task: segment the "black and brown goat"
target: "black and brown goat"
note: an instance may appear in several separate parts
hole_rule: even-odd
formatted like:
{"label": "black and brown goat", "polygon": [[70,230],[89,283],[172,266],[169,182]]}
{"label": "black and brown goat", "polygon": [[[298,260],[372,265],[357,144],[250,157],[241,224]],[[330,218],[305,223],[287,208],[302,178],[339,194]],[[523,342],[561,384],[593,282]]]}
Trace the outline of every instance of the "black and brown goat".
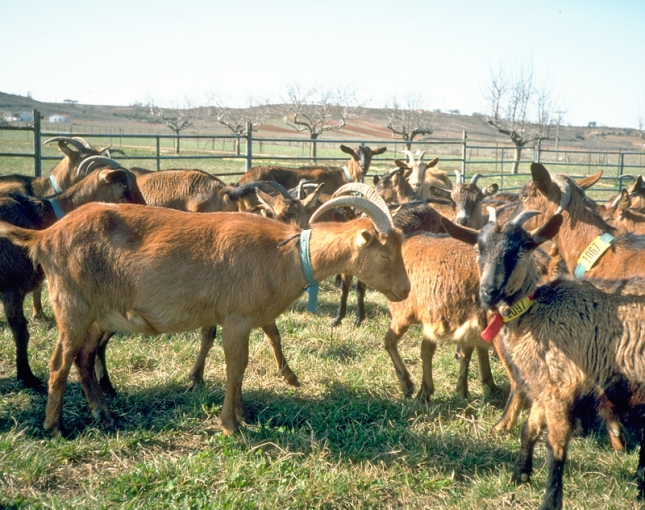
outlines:
{"label": "black and brown goat", "polygon": [[[95,201],[118,203],[122,202],[145,203],[137,187],[135,177],[129,172],[123,169],[105,168],[92,173],[68,189],[55,196],[43,199],[15,194],[0,193],[0,220],[25,228],[41,230],[47,228],[56,222],[57,218],[88,202]],[[0,242],[0,296],[16,346],[17,379],[27,387],[38,387],[42,384],[33,374],[28,361],[28,349],[29,335],[23,309],[24,296],[40,286],[44,277],[42,269],[33,263],[25,250],[2,238]]]}
{"label": "black and brown goat", "polygon": [[[513,368],[519,388],[530,397],[532,404],[529,416],[522,428],[520,452],[515,464],[513,479],[518,483],[529,481],[532,473],[534,447],[542,431],[547,429],[547,488],[540,509],[561,509],[563,501],[563,476],[568,446],[572,433],[572,415],[576,401],[586,395],[595,395],[614,421],[621,414],[636,415],[642,427],[645,404],[645,363],[640,355],[645,349],[645,334],[641,325],[645,319],[645,279],[640,277],[605,280],[576,281],[559,279],[538,288],[538,276],[533,259],[533,251],[547,240],[554,238],[567,222],[566,215],[556,214],[534,232],[528,232],[521,227],[531,217],[540,214],[536,211],[526,211],[504,226],[491,221],[479,232],[444,221],[444,225],[450,234],[470,245],[477,246],[480,281],[479,299],[485,309],[498,312],[494,323],[501,329],[502,354]],[[636,478],[640,498],[645,497],[645,430],[641,429],[641,447]]]}
{"label": "black and brown goat", "polygon": [[[62,427],[62,398],[71,364],[76,363],[85,393],[95,416],[112,426],[113,419],[94,373],[95,352],[105,331],[127,331],[154,334],[185,331],[221,324],[228,383],[221,418],[224,432],[231,435],[248,413],[242,398],[242,380],[248,360],[248,337],[252,328],[261,327],[265,330],[275,327],[275,320],[304,290],[309,283],[302,268],[299,241],[289,241],[304,234],[297,227],[248,213],[193,214],[169,209],[123,205],[114,206],[91,204],[79,209],[44,231],[27,230],[0,222],[0,235],[28,249],[34,261],[41,264],[48,278],[51,300],[59,328],[59,338],[50,363],[49,394],[44,427],[55,435]],[[319,208],[318,215],[337,205],[360,208],[370,216],[345,223],[328,222],[312,225],[309,241],[309,255],[313,278],[318,281],[337,273],[353,273],[392,300],[405,299],[411,288],[401,256],[401,233],[394,228],[389,213],[359,197],[340,197]]]}
{"label": "black and brown goat", "polygon": [[340,149],[351,156],[347,163],[344,167],[319,166],[307,166],[296,168],[269,166],[254,167],[248,170],[239,181],[238,185],[256,181],[275,181],[288,189],[297,187],[301,179],[312,180],[316,182],[325,184],[325,193],[332,194],[342,185],[352,182],[361,182],[368,171],[373,156],[384,153],[387,148],[383,147],[373,150],[367,146],[358,146],[354,149],[341,144]]}

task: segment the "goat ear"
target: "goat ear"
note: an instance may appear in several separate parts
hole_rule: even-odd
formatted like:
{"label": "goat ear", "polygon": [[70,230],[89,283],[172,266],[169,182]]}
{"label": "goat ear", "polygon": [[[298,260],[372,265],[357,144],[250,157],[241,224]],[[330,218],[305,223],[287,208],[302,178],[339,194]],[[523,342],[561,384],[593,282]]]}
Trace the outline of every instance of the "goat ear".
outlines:
{"label": "goat ear", "polygon": [[441,218],[441,223],[444,228],[450,236],[456,239],[471,245],[475,245],[477,242],[479,232],[476,230],[456,225],[451,221],[444,217]]}
{"label": "goat ear", "polygon": [[634,183],[628,188],[630,194],[631,193],[637,193],[641,191],[643,184],[643,179],[641,175],[639,175],[636,179]]}
{"label": "goat ear", "polygon": [[354,158],[355,159],[359,158],[358,157],[355,151],[351,148],[345,145],[340,144],[340,150],[348,154]]}
{"label": "goat ear", "polygon": [[443,189],[435,186],[430,186],[429,189],[430,193],[434,196],[438,198],[451,199],[451,192],[448,190]]}
{"label": "goat ear", "polygon": [[126,170],[117,170],[105,169],[98,172],[98,177],[100,181],[105,183],[110,184],[122,179],[126,176]]}
{"label": "goat ear", "polygon": [[394,162],[397,167],[406,169],[408,168],[407,163],[408,162],[404,162],[398,159],[395,159]]}
{"label": "goat ear", "polygon": [[302,200],[302,205],[308,210],[314,208],[316,205],[324,186],[324,183],[320,183],[314,192]]}
{"label": "goat ear", "polygon": [[378,183],[380,179],[378,175],[375,175],[373,178],[373,184],[376,186]]}
{"label": "goat ear", "polygon": [[623,189],[622,191],[621,189],[621,196],[619,201],[617,205],[617,209],[620,210],[629,209],[631,205],[631,200],[629,196],[629,192],[627,190]]}
{"label": "goat ear", "polygon": [[58,147],[61,152],[70,159],[77,155],[78,153],[79,152],[75,151],[68,146],[66,142],[59,140],[58,143]]}
{"label": "goat ear", "polygon": [[531,170],[532,178],[534,183],[538,189],[544,196],[548,196],[550,191],[552,182],[551,177],[547,169],[542,165],[538,163],[531,163]]}
{"label": "goat ear", "polygon": [[387,147],[381,147],[377,149],[372,151],[372,155],[379,155],[385,153],[387,149]]}
{"label": "goat ear", "polygon": [[270,195],[264,192],[258,188],[256,188],[256,193],[258,200],[272,212],[275,213],[275,198]]}
{"label": "goat ear", "polygon": [[488,197],[494,195],[498,190],[498,184],[495,183],[482,190],[482,194],[486,197]]}
{"label": "goat ear", "polygon": [[594,174],[577,180],[577,184],[582,188],[586,190],[598,182],[604,172],[601,170]]}
{"label": "goat ear", "polygon": [[561,214],[556,214],[550,218],[547,222],[532,232],[530,233],[532,238],[533,244],[528,249],[535,249],[541,244],[551,239],[557,235],[563,222],[563,218]]}
{"label": "goat ear", "polygon": [[426,167],[429,168],[431,168],[437,165],[439,161],[439,159],[440,158],[436,157],[434,159],[427,163],[426,162]]}
{"label": "goat ear", "polygon": [[372,238],[372,234],[367,230],[362,230],[357,234],[355,242],[356,246],[360,247],[368,245],[371,242]]}

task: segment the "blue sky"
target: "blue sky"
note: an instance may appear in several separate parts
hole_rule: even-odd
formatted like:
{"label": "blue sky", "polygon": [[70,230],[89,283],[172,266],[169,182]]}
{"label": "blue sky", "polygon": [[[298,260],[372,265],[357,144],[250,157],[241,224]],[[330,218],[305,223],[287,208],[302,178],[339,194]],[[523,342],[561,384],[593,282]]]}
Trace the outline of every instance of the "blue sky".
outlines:
{"label": "blue sky", "polygon": [[586,125],[590,120],[606,126],[636,127],[638,116],[645,117],[645,0],[582,1],[447,1],[302,1],[291,0],[199,1],[84,1],[0,0],[0,57],[0,91],[31,96],[40,101],[77,100],[82,103],[124,105],[152,100],[159,104],[205,103],[210,93],[216,93],[231,106],[245,106],[250,96],[278,102],[286,96],[287,85],[355,88],[362,103],[379,108],[396,97],[417,96],[427,109],[458,109],[463,113],[487,111],[482,91],[490,79],[490,68],[510,68],[531,61],[537,86],[549,90],[559,109],[565,110],[564,123]]}

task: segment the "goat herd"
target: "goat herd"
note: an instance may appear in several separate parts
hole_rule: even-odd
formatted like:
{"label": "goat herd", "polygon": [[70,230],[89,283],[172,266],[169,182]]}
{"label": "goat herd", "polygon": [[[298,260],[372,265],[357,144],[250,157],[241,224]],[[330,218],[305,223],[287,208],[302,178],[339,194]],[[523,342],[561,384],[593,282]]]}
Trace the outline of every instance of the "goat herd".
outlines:
{"label": "goat herd", "polygon": [[[363,299],[367,285],[387,296],[392,319],[384,341],[405,396],[411,396],[415,388],[396,345],[411,325],[422,324],[423,381],[416,397],[428,402],[433,392],[432,361],[437,342],[457,342],[460,362],[457,391],[466,397],[468,364],[477,349],[483,385],[494,389],[488,351],[493,345],[510,378],[511,394],[495,432],[510,431],[526,401],[532,406],[521,432],[521,447],[512,478],[518,483],[530,480],[534,445],[546,427],[548,480],[542,508],[561,508],[563,468],[578,403],[592,399],[615,449],[624,448],[623,422],[640,418],[645,405],[645,279],[645,237],[638,236],[645,208],[641,179],[610,202],[599,206],[584,194],[600,177],[600,173],[575,181],[564,175],[551,175],[541,164],[532,164],[532,178],[518,195],[496,196],[497,184],[480,189],[477,174],[466,184],[458,171],[454,186],[445,173],[407,151],[408,161],[396,160],[396,168],[374,179],[375,188],[362,183],[373,156],[386,150],[340,146],[351,157],[344,167],[254,167],[233,187],[200,170],[175,169],[155,172],[122,166],[110,157],[109,148],[97,151],[81,138],[55,137],[45,143],[56,142],[64,156],[47,177],[0,176],[0,293],[16,346],[17,379],[30,388],[42,386],[28,365],[28,329],[22,306],[27,292],[34,292],[34,315],[41,315],[40,286],[46,276],[59,334],[50,363],[45,429],[55,435],[61,432],[63,392],[73,362],[93,414],[108,426],[115,426],[105,395],[116,394],[107,371],[105,350],[114,331],[136,332],[153,335],[201,329],[201,348],[190,374],[193,386],[202,382],[206,358],[221,324],[228,385],[220,418],[224,434],[233,434],[248,413],[242,397],[242,382],[248,359],[248,340],[251,329],[262,327],[286,384],[300,385],[283,354],[276,319],[305,289],[332,275],[341,275],[341,300],[335,324],[343,320],[352,276],[359,278],[357,325],[365,318]],[[641,451],[636,475],[640,498],[645,497],[645,436],[641,429]]]}

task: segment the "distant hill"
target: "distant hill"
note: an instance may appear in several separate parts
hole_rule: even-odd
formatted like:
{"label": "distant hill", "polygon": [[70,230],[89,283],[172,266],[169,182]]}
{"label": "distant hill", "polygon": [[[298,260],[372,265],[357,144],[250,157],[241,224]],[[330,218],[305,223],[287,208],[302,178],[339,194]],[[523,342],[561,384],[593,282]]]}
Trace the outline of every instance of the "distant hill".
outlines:
{"label": "distant hill", "polygon": [[[146,107],[142,105],[119,106],[40,102],[32,98],[0,92],[0,121],[8,113],[25,113],[37,109],[45,116],[44,129],[51,130],[58,128],[66,131],[71,128],[75,132],[83,132],[83,126],[103,126],[121,130],[126,133],[144,129],[151,132],[168,133],[168,128],[157,119],[153,118]],[[562,149],[566,147],[591,150],[643,150],[642,140],[636,130],[619,128],[600,127],[560,126],[559,144]],[[470,141],[507,144],[509,140],[487,124],[483,115],[463,115],[440,112],[430,112],[434,131],[429,139],[446,138],[461,138],[464,129]],[[328,132],[320,138],[377,139],[392,140],[391,132],[385,127],[386,110],[377,108],[360,108],[357,118],[351,120],[342,130]],[[285,125],[280,118],[275,118],[262,125],[257,136],[298,137],[304,136]],[[227,128],[211,117],[195,123],[194,127],[181,133],[197,133],[230,134]],[[55,114],[68,116],[72,123],[64,125],[49,124],[46,119]],[[543,145],[553,145],[554,140],[546,140]]]}

